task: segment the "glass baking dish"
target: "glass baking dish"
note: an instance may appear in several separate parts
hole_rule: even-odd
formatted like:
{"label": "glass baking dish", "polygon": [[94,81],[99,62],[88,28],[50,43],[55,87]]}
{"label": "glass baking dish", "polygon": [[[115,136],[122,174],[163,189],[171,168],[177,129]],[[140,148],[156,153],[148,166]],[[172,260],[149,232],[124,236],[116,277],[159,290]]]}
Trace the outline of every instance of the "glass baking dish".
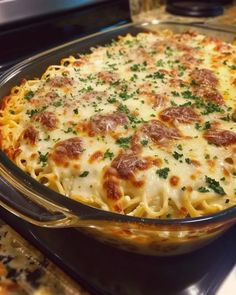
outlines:
{"label": "glass baking dish", "polygon": [[[27,221],[39,226],[56,228],[61,227],[75,227],[91,235],[95,238],[126,250],[145,254],[158,255],[171,255],[180,254],[192,251],[212,241],[236,222],[236,206],[215,214],[195,218],[175,219],[155,219],[134,217],[105,211],[91,207],[62,196],[39,183],[23,172],[7,158],[4,153],[0,150],[0,204],[9,211]],[[233,42],[236,34],[233,28],[190,23],[160,22],[155,20],[148,23],[124,25],[80,39],[70,42],[37,55],[18,64],[3,75],[0,80],[1,97],[7,95],[13,86],[20,84],[21,79],[30,79],[41,76],[48,66],[52,64],[58,64],[62,58],[79,53],[87,53],[91,47],[105,44],[121,35],[134,34],[145,31],[153,31],[167,29],[177,32],[181,32],[191,29],[210,36],[218,37],[228,42]]]}

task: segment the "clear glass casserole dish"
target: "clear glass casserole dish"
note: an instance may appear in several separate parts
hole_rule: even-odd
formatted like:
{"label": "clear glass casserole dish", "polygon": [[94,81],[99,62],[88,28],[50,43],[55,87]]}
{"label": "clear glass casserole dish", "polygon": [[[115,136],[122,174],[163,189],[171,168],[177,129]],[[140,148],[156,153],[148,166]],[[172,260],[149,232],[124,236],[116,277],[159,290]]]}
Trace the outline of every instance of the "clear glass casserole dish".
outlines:
{"label": "clear glass casserole dish", "polygon": [[[56,228],[61,227],[76,227],[97,239],[130,251],[146,254],[157,255],[172,255],[186,253],[209,243],[235,223],[236,219],[236,207],[232,207],[215,214],[195,218],[173,219],[157,219],[134,217],[100,210],[62,196],[39,183],[22,171],[9,160],[4,153],[0,150],[0,203],[4,208],[25,220],[40,226]],[[95,34],[63,45],[42,53],[26,60],[12,68],[2,76],[0,81],[1,97],[7,95],[12,87],[19,84],[21,80],[41,76],[47,67],[52,64],[58,64],[62,58],[79,53],[87,53],[92,46],[105,44],[121,35],[134,34],[145,31],[151,31],[169,29],[175,32],[181,32],[191,29],[203,34],[220,38],[225,41],[232,42],[235,37],[234,29],[227,27],[217,27],[193,24],[182,24],[170,22],[162,22],[154,21],[150,23],[124,25],[111,30]]]}

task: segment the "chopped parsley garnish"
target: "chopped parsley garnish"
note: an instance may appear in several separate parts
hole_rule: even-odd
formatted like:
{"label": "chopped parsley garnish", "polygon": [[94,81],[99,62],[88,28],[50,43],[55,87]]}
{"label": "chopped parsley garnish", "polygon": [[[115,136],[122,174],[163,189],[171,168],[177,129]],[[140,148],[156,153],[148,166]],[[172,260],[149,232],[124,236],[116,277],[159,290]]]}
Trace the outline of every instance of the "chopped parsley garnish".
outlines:
{"label": "chopped parsley garnish", "polygon": [[107,49],[106,54],[106,55],[109,59],[110,58],[112,57],[112,53],[111,55]]}
{"label": "chopped parsley garnish", "polygon": [[140,65],[139,64],[135,64],[130,67],[131,71],[140,71]]}
{"label": "chopped parsley garnish", "polygon": [[67,130],[63,130],[65,134],[66,133],[70,133],[77,134],[77,133],[72,127],[68,127],[68,129]]}
{"label": "chopped parsley garnish", "polygon": [[176,91],[172,91],[171,94],[176,97],[179,97],[181,95]]}
{"label": "chopped parsley garnish", "polygon": [[77,108],[73,110],[74,114],[78,114],[79,112],[78,108]]}
{"label": "chopped parsley garnish", "polygon": [[191,164],[192,162],[190,158],[186,158],[185,161],[187,164]]}
{"label": "chopped parsley garnish", "polygon": [[180,94],[184,97],[182,98],[194,100],[194,104],[197,108],[201,108],[204,110],[200,113],[203,115],[207,115],[211,113],[218,112],[223,113],[224,111],[220,106],[210,101],[206,103],[205,104],[204,100],[197,96],[192,93],[191,91],[187,90],[183,92]]}
{"label": "chopped parsley garnish", "polygon": [[221,187],[219,182],[214,179],[211,178],[207,176],[205,176],[205,180],[207,184],[208,187],[212,189],[212,190],[218,194],[222,195],[222,196],[226,194],[223,188]]}
{"label": "chopped parsley garnish", "polygon": [[180,144],[178,145],[177,146],[177,150],[178,148],[181,152],[183,149],[183,148],[181,144]]}
{"label": "chopped parsley garnish", "polygon": [[34,95],[34,92],[30,90],[31,91],[28,91],[24,97],[26,100],[30,100]]}
{"label": "chopped parsley garnish", "polygon": [[165,75],[164,73],[161,73],[157,71],[158,72],[156,72],[152,75],[151,76],[155,79],[162,79],[166,76]]}
{"label": "chopped parsley garnish", "polygon": [[172,106],[178,106],[177,103],[171,100],[170,102]]}
{"label": "chopped parsley garnish", "polygon": [[116,140],[116,144],[117,144],[121,147],[126,149],[127,148],[129,147],[130,142],[132,138],[132,136],[128,136],[130,137],[122,137]]}
{"label": "chopped parsley garnish", "polygon": [[124,92],[119,93],[119,97],[124,101],[132,97],[132,94],[128,94],[125,90]]}
{"label": "chopped parsley garnish", "polygon": [[114,156],[114,153],[109,150],[111,149],[107,149],[105,153],[104,154],[103,160],[104,159],[109,158],[111,161]]}
{"label": "chopped parsley garnish", "polygon": [[39,150],[38,152],[39,156],[38,163],[41,163],[43,168],[44,166],[45,168],[48,158],[48,151],[46,154],[42,154]]}
{"label": "chopped parsley garnish", "polygon": [[208,121],[206,121],[202,127],[199,123],[196,123],[195,125],[195,129],[200,130],[206,130],[211,128],[211,123]]}
{"label": "chopped parsley garnish", "polygon": [[169,47],[167,47],[164,53],[165,53],[165,55],[169,57],[173,55],[173,49],[172,49]]}
{"label": "chopped parsley garnish", "polygon": [[55,107],[63,106],[62,105],[62,101],[60,100],[53,103],[54,108]]}
{"label": "chopped parsley garnish", "polygon": [[160,59],[156,62],[156,66],[159,67],[163,67],[164,65],[164,61],[161,59]]}
{"label": "chopped parsley garnish", "polygon": [[194,80],[192,80],[190,84],[192,86],[197,86],[199,84]]}
{"label": "chopped parsley garnish", "polygon": [[223,61],[223,64],[227,66],[229,67],[227,68],[230,68],[232,70],[236,70],[236,65],[228,65],[228,60],[224,60],[226,61]]}
{"label": "chopped parsley garnish", "polygon": [[204,123],[203,130],[210,129],[211,127],[211,125],[209,121],[208,121]]}
{"label": "chopped parsley garnish", "polygon": [[121,84],[121,82],[119,79],[115,81],[113,81],[111,83],[112,86],[117,86]]}
{"label": "chopped parsley garnish", "polygon": [[148,145],[148,140],[143,140],[142,139],[141,144],[144,146]]}
{"label": "chopped parsley garnish", "polygon": [[45,139],[44,137],[44,141],[49,141],[50,140],[50,136],[49,133]]}
{"label": "chopped parsley garnish", "polygon": [[94,90],[91,86],[87,86],[87,87],[81,89],[81,92],[86,92],[86,93],[90,92]]}
{"label": "chopped parsley garnish", "polygon": [[229,122],[231,119],[229,114],[228,114],[225,116],[220,118],[221,120]]}
{"label": "chopped parsley garnish", "polygon": [[133,74],[133,76],[129,79],[133,82],[139,77],[135,74]]}
{"label": "chopped parsley garnish", "polygon": [[187,90],[183,92],[180,94],[184,97],[182,98],[190,99],[194,99],[199,98],[197,96],[193,95],[191,91]]}
{"label": "chopped parsley garnish", "polygon": [[142,119],[139,119],[139,118],[133,115],[129,114],[128,117],[129,120],[131,124],[138,124],[146,122]]}
{"label": "chopped parsley garnish", "polygon": [[135,64],[130,67],[131,71],[138,72],[140,72],[146,70],[147,62],[145,61],[141,64]]}
{"label": "chopped parsley garnish", "polygon": [[118,101],[117,100],[115,97],[110,96],[109,98],[108,96],[107,102],[112,104]]}
{"label": "chopped parsley garnish", "polygon": [[81,177],[87,177],[89,173],[89,171],[85,171],[83,172],[78,176]]}
{"label": "chopped parsley garnish", "polygon": [[208,102],[208,103],[204,105],[205,110],[202,112],[201,113],[202,115],[206,115],[211,113],[218,112],[223,113],[224,111],[220,106],[211,102]]}
{"label": "chopped parsley garnish", "polygon": [[130,111],[126,105],[120,104],[117,109],[118,112],[122,112],[128,114],[130,113]]}
{"label": "chopped parsley garnish", "polygon": [[236,70],[236,65],[229,65],[228,67],[232,70]]}
{"label": "chopped parsley garnish", "polygon": [[41,111],[38,109],[30,109],[32,110],[27,110],[26,114],[30,117],[28,118],[31,118],[36,114]]}
{"label": "chopped parsley garnish", "polygon": [[181,154],[175,151],[172,155],[176,160],[178,160],[183,157],[183,154]]}
{"label": "chopped parsley garnish", "polygon": [[14,110],[13,110],[9,110],[10,114],[13,114],[14,116],[15,112]]}
{"label": "chopped parsley garnish", "polygon": [[160,178],[167,179],[168,175],[168,174],[170,170],[167,166],[166,168],[164,168],[156,170],[156,173]]}
{"label": "chopped parsley garnish", "polygon": [[199,187],[198,190],[198,192],[205,193],[209,192],[209,190],[207,188],[203,187]]}

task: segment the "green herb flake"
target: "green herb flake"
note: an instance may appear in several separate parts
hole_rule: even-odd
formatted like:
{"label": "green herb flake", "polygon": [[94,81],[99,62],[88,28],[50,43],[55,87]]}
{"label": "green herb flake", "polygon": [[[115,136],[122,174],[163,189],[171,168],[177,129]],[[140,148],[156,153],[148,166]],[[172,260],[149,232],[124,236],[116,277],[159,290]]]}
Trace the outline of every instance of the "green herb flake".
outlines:
{"label": "green herb flake", "polygon": [[118,101],[117,100],[115,97],[109,97],[107,100],[107,102],[112,104]]}
{"label": "green herb flake", "polygon": [[200,130],[201,129],[201,125],[199,123],[195,123],[195,128],[196,130]]}
{"label": "green herb flake", "polygon": [[38,152],[39,156],[38,163],[40,164],[41,162],[43,168],[44,166],[45,168],[48,158],[48,151],[46,154],[42,154],[39,150]]}
{"label": "green herb flake", "polygon": [[169,47],[167,47],[164,53],[165,53],[165,55],[169,57],[173,55],[173,49],[172,49]]}
{"label": "green herb flake", "polygon": [[143,140],[142,139],[141,144],[144,146],[148,145],[148,140]]}
{"label": "green herb flake", "polygon": [[68,127],[68,129],[67,130],[63,130],[65,134],[66,133],[70,133],[77,134],[77,133],[72,127]]}
{"label": "green herb flake", "polygon": [[183,157],[183,154],[181,154],[175,151],[172,155],[176,160],[178,160]]}
{"label": "green herb flake", "polygon": [[50,139],[50,135],[48,133],[47,137],[44,138],[44,141],[49,141]]}
{"label": "green herb flake", "polygon": [[129,147],[130,142],[132,138],[132,136],[128,136],[130,137],[122,137],[116,140],[116,144],[117,144],[121,147],[126,149],[127,148]]}
{"label": "green herb flake", "polygon": [[110,53],[107,49],[106,54],[106,55],[109,59],[110,58],[112,57],[112,53],[111,55]]}
{"label": "green herb flake", "polygon": [[60,100],[53,103],[54,108],[55,107],[63,106],[62,105],[62,101]]}
{"label": "green herb flake", "polygon": [[128,114],[130,113],[130,111],[126,105],[122,104],[120,104],[117,109],[118,112],[122,112]]}
{"label": "green herb flake", "polygon": [[34,96],[34,92],[30,90],[31,91],[28,91],[24,97],[24,99],[29,100]]}
{"label": "green herb flake", "polygon": [[26,113],[29,117],[30,118],[31,118],[36,114],[41,111],[38,109],[30,109],[32,110],[27,110]]}
{"label": "green herb flake", "polygon": [[165,75],[164,73],[161,73],[157,71],[158,72],[156,72],[151,76],[155,79],[162,79],[166,76]]}
{"label": "green herb flake", "polygon": [[135,64],[131,66],[130,69],[131,71],[138,72],[140,71],[140,65],[139,64]]}
{"label": "green herb flake", "polygon": [[111,149],[107,149],[104,154],[103,160],[104,159],[105,159],[109,158],[111,161],[114,156],[114,153],[109,150]]}
{"label": "green herb flake", "polygon": [[199,84],[194,80],[192,80],[190,84],[192,86],[197,86]]}
{"label": "green herb flake", "polygon": [[197,192],[206,193],[210,191],[206,188],[204,187],[199,187],[197,190],[199,191]]}
{"label": "green herb flake", "polygon": [[128,94],[126,91],[124,92],[119,93],[119,97],[124,101],[132,97],[132,95]]}
{"label": "green herb flake", "polygon": [[205,180],[207,184],[208,187],[212,189],[212,190],[218,194],[223,196],[224,195],[226,194],[223,188],[221,187],[219,182],[214,179],[211,178],[207,176],[205,176]]}
{"label": "green herb flake", "polygon": [[181,95],[176,91],[172,91],[171,94],[176,97],[179,97]]}
{"label": "green herb flake", "polygon": [[164,168],[156,170],[156,173],[160,178],[167,179],[168,175],[168,174],[170,171],[171,170],[167,167],[165,168]]}
{"label": "green herb flake", "polygon": [[177,144],[177,149],[181,151],[183,150],[183,148],[181,144],[179,144],[178,146]]}
{"label": "green herb flake", "polygon": [[89,175],[89,171],[85,171],[83,172],[78,176],[81,177],[87,177]]}
{"label": "green herb flake", "polygon": [[187,164],[192,164],[192,162],[190,158],[186,158],[185,161]]}
{"label": "green herb flake", "polygon": [[208,115],[208,114],[216,112],[223,113],[224,111],[220,106],[211,102],[208,102],[208,103],[204,105],[205,110],[202,112],[200,113],[203,115]]}
{"label": "green herb flake", "polygon": [[156,62],[156,66],[159,67],[163,67],[164,65],[164,61],[161,59],[160,59]]}
{"label": "green herb flake", "polygon": [[74,109],[73,110],[74,114],[76,114],[76,116],[79,112],[78,108]]}
{"label": "green herb flake", "polygon": [[205,157],[206,160],[210,159],[210,155],[208,154],[206,154]]}

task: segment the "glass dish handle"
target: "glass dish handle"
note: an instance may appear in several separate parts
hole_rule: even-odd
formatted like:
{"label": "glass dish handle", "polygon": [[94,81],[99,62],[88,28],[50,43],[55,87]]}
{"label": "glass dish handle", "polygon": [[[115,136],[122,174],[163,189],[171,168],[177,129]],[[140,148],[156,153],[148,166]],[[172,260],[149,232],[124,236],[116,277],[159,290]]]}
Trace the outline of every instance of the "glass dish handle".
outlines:
{"label": "glass dish handle", "polygon": [[0,176],[0,205],[8,211],[21,218],[35,225],[46,227],[54,227],[52,228],[60,227],[64,227],[71,226],[76,223],[75,219],[76,217],[66,212],[61,212],[56,208],[48,210],[43,206],[34,202],[19,192],[10,185],[5,179]]}

